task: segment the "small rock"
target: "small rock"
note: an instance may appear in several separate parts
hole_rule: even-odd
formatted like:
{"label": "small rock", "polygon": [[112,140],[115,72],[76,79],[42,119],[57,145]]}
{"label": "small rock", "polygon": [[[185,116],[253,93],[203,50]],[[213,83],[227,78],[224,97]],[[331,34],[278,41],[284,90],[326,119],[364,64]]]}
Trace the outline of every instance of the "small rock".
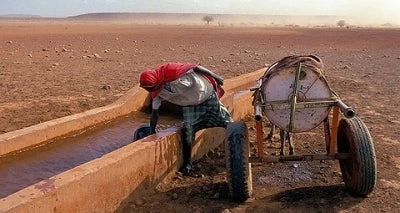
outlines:
{"label": "small rock", "polygon": [[220,212],[222,213],[231,213],[232,211],[228,209],[225,209]]}
{"label": "small rock", "polygon": [[224,59],[222,59],[221,62],[225,63],[227,61]]}
{"label": "small rock", "polygon": [[111,85],[105,85],[101,88],[105,90],[110,90],[111,89]]}
{"label": "small rock", "polygon": [[143,206],[145,202],[143,199],[139,198],[135,200],[135,205],[138,206]]}
{"label": "small rock", "polygon": [[59,66],[61,64],[57,63],[54,63],[53,66]]}
{"label": "small rock", "polygon": [[346,65],[342,68],[345,69],[350,69],[350,66]]}
{"label": "small rock", "polygon": [[45,48],[43,48],[42,51],[49,51],[49,49]]}
{"label": "small rock", "polygon": [[322,182],[327,183],[328,183],[328,179],[326,177],[322,177],[321,180]]}
{"label": "small rock", "polygon": [[68,52],[69,50],[63,47],[62,50],[62,52]]}
{"label": "small rock", "polygon": [[177,200],[178,198],[178,194],[177,193],[173,193],[171,196],[172,201],[173,200]]}
{"label": "small rock", "polygon": [[11,41],[7,41],[8,44],[12,44],[14,42],[10,40]]}
{"label": "small rock", "polygon": [[333,174],[336,176],[342,176],[342,173],[338,171],[334,171]]}
{"label": "small rock", "polygon": [[96,58],[101,58],[101,56],[99,54],[95,53],[94,56]]}
{"label": "small rock", "polygon": [[33,56],[32,54],[28,54],[28,55],[31,59]]}
{"label": "small rock", "polygon": [[299,166],[299,164],[293,164],[292,167],[294,168],[298,168]]}
{"label": "small rock", "polygon": [[176,173],[176,178],[180,180],[182,180],[184,175],[182,173],[178,171]]}

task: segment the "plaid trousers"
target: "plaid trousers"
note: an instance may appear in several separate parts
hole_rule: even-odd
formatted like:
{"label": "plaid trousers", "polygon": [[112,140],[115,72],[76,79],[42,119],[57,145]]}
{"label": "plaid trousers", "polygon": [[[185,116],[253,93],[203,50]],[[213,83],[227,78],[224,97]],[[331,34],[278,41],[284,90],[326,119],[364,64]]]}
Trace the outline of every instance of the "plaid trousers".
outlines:
{"label": "plaid trousers", "polygon": [[226,127],[227,123],[228,123],[233,121],[229,112],[225,106],[221,103],[214,90],[214,92],[208,99],[202,103],[197,105],[185,106],[183,108],[183,115],[184,127],[182,135],[183,142],[189,145],[193,144],[194,137],[196,132],[202,129],[214,127]]}

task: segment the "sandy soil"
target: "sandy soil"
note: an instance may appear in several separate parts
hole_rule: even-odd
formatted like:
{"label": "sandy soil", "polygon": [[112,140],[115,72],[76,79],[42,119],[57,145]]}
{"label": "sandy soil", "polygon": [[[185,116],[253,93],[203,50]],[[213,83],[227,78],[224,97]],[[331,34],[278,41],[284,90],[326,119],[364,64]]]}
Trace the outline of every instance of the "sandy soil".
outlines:
{"label": "sandy soil", "polygon": [[[400,212],[400,143],[398,139],[400,123],[399,113],[400,49],[400,30],[392,29],[318,29],[296,28],[228,28],[154,25],[150,26],[110,23],[36,22],[1,21],[0,29],[0,134],[108,104],[116,100],[137,83],[139,72],[146,68],[153,68],[164,62],[173,61],[200,63],[226,78],[253,71],[290,54],[316,54],[323,59],[328,82],[348,105],[354,107],[369,129],[374,140],[378,166],[378,179],[375,191],[366,198],[354,198],[347,193],[341,180],[341,175],[337,161],[297,162],[253,165],[254,197],[243,204],[235,204],[227,197],[223,150],[215,150],[198,162],[202,177],[177,177],[161,185],[157,190],[138,197],[133,196],[119,210],[125,212],[299,212]],[[323,150],[320,128],[308,133],[296,135],[295,141],[298,153],[311,151],[315,152]],[[272,142],[266,141],[269,155],[275,153],[278,139],[274,138]],[[250,141],[254,142],[255,133],[249,118]]]}

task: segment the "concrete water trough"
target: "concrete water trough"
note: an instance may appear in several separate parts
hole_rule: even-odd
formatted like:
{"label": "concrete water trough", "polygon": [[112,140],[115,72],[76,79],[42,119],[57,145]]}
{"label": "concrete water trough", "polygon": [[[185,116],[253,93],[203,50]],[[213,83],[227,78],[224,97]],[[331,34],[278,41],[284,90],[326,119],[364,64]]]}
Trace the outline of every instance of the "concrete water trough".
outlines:
{"label": "concrete water trough", "polygon": [[[115,102],[109,105],[73,115],[49,121],[33,126],[0,135],[0,212],[111,212],[116,210],[127,197],[136,191],[141,190],[152,189],[179,167],[181,163],[180,125],[171,125],[155,134],[132,143],[133,130],[148,120],[145,114],[141,111],[150,104],[147,92],[136,86]],[[224,88],[226,92],[222,101],[232,114],[236,121],[253,112],[252,99],[252,94],[248,89],[256,84],[256,80],[265,72],[265,68],[240,76],[225,81]],[[210,150],[218,146],[224,141],[225,133],[222,128],[211,128],[199,132],[196,136],[196,140],[193,150],[193,159],[199,159]]]}

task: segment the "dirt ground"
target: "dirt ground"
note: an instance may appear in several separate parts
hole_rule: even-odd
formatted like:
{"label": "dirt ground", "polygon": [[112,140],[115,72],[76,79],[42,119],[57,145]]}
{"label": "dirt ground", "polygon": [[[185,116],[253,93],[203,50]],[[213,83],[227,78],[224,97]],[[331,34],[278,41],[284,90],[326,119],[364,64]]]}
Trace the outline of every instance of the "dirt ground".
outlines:
{"label": "dirt ground", "polygon": [[[325,74],[330,85],[340,96],[344,102],[353,107],[368,127],[374,141],[377,158],[378,179],[375,191],[366,198],[354,198],[348,194],[341,180],[341,174],[337,161],[295,162],[252,165],[254,196],[242,205],[231,201],[227,195],[223,150],[214,150],[197,163],[202,175],[198,177],[174,177],[172,181],[161,184],[157,190],[128,201],[120,210],[124,212],[352,212],[400,212],[400,142],[398,138],[400,131],[399,105],[400,29],[333,29],[289,28],[239,28],[196,26],[169,26],[153,25],[149,26],[113,23],[76,23],[60,21],[35,22],[31,21],[0,21],[0,134],[112,103],[137,83],[139,72],[146,68],[153,68],[164,62],[172,61],[201,63],[227,79],[262,68],[266,63],[270,63],[292,54],[315,54],[321,57],[325,65]],[[310,132],[295,135],[295,141],[298,153],[324,151],[322,130],[318,128]],[[274,154],[279,146],[276,138],[265,142],[268,154]],[[254,142],[255,131],[249,116],[250,142]]]}

